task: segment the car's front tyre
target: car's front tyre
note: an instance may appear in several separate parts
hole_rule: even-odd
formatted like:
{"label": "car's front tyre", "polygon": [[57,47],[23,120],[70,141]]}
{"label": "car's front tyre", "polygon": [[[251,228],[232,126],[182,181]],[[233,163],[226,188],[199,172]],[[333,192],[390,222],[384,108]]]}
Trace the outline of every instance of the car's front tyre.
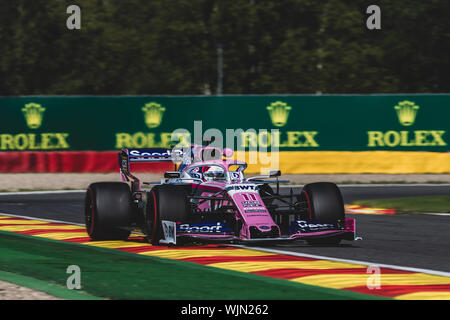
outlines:
{"label": "car's front tyre", "polygon": [[164,184],[156,186],[148,193],[147,212],[146,222],[147,228],[150,232],[151,243],[154,245],[158,245],[160,240],[163,238],[162,220],[177,222],[184,222],[188,220],[190,210],[189,209],[187,198],[191,189],[191,185],[176,185]]}
{"label": "car's front tyre", "polygon": [[[340,191],[336,184],[328,182],[320,182],[316,183],[306,184],[303,188],[300,195],[300,200],[307,203],[306,219],[315,220],[322,222],[327,222],[332,223],[343,222],[345,219],[345,212],[343,199]],[[310,239],[306,241],[312,245],[338,245],[342,239],[338,237],[329,237],[331,238],[323,237],[325,238]]]}

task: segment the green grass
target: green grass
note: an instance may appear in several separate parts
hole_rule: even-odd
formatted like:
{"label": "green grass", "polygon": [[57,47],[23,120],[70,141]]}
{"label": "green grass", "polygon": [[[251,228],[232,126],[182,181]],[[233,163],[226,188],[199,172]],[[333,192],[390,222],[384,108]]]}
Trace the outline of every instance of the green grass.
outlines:
{"label": "green grass", "polygon": [[[200,299],[204,300],[213,299],[225,300],[276,299],[288,300],[296,299],[380,299],[376,297],[351,292],[300,284],[294,282],[215,268],[196,264],[128,253],[115,250],[93,247],[21,235],[9,232],[0,231],[0,270],[29,277],[50,283],[53,287],[57,286],[61,290],[72,291],[64,287],[70,274],[65,273],[69,265],[78,265],[81,270],[81,292],[98,297],[114,299],[168,299],[173,300]],[[6,281],[15,281],[6,277]],[[34,288],[39,290],[39,286],[34,285]],[[41,290],[46,292],[44,285]]]}
{"label": "green grass", "polygon": [[102,299],[88,294],[85,293],[85,292],[77,290],[69,290],[65,287],[54,283],[36,279],[31,277],[24,276],[16,273],[6,272],[0,270],[0,280],[6,281],[35,290],[47,293],[52,296],[64,299],[71,300],[97,300]]}
{"label": "green grass", "polygon": [[396,209],[402,212],[409,213],[432,212],[441,212],[443,213],[450,212],[450,196],[444,196],[432,196],[412,197],[394,198],[382,199],[360,200],[354,202],[353,204],[369,207],[373,207],[391,209]]}

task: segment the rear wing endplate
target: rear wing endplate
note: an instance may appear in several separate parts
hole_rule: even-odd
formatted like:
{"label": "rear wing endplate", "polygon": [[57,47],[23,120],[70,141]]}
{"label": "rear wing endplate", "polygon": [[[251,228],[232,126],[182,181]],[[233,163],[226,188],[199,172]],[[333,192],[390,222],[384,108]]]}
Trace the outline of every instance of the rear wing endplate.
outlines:
{"label": "rear wing endplate", "polygon": [[149,148],[145,149],[123,149],[118,153],[119,159],[119,165],[121,173],[126,176],[128,182],[128,178],[138,179],[130,173],[130,163],[138,162],[145,163],[174,162],[172,163],[176,164],[182,158],[183,154],[182,150],[174,150],[162,148]]}

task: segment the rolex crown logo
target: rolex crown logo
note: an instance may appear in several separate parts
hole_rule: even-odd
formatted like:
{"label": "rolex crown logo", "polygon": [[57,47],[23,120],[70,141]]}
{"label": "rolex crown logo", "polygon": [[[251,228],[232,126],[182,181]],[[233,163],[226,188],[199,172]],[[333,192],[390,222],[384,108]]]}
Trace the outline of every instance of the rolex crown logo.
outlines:
{"label": "rolex crown logo", "polygon": [[40,127],[42,123],[43,118],[43,114],[46,109],[44,108],[39,104],[34,103],[25,104],[24,108],[21,109],[24,114],[25,118],[28,127],[32,129],[36,129]]}
{"label": "rolex crown logo", "polygon": [[150,128],[155,128],[159,126],[162,120],[163,115],[165,110],[165,107],[164,107],[159,104],[154,102],[152,102],[145,104],[145,105],[142,109],[144,112],[146,125]]}
{"label": "rolex crown logo", "polygon": [[408,101],[401,101],[403,102],[399,102],[399,104],[394,107],[397,113],[398,118],[400,123],[404,126],[411,126],[415,121],[415,120],[417,114],[417,110],[420,108],[414,102]]}
{"label": "rolex crown logo", "polygon": [[280,127],[284,126],[287,122],[289,114],[291,107],[289,106],[285,103],[280,101],[278,101],[271,103],[267,108],[272,122],[274,126]]}

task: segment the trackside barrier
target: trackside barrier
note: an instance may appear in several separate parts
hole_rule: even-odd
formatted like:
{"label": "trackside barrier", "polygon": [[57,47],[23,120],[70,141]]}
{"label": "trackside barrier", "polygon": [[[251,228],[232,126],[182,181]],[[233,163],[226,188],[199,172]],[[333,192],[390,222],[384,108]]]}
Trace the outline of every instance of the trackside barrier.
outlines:
{"label": "trackside barrier", "polygon": [[[118,151],[112,151],[99,152],[91,151],[79,151],[63,152],[55,151],[53,152],[0,152],[0,172],[8,173],[35,172],[39,173],[50,172],[90,172],[94,173],[111,172],[117,172],[119,175],[118,156]],[[132,168],[134,172],[153,172],[158,173],[173,169],[173,164],[169,163],[156,163],[151,165],[139,164]]]}
{"label": "trackside barrier", "polygon": [[[322,174],[345,173],[349,174],[366,173],[382,173],[397,174],[420,173],[450,173],[450,153],[418,152],[391,152],[387,151],[369,152],[323,152],[280,152],[280,168],[283,174]],[[7,173],[34,172],[118,172],[117,151],[101,152],[88,151],[56,152],[0,152],[0,172]],[[173,165],[169,163],[156,163],[152,164],[140,164],[132,168],[133,172],[152,172],[159,173],[169,170],[173,170]],[[263,165],[249,165],[246,173],[255,174],[271,169]]]}
{"label": "trackside barrier", "polygon": [[[280,150],[279,167],[286,174],[317,173],[450,173],[449,145],[450,117],[450,94],[415,94],[409,95],[259,95],[237,96],[82,96],[78,97],[54,96],[0,97],[0,172],[108,172],[117,170],[115,153],[122,148],[166,148],[170,146],[172,134],[177,129],[184,129],[183,139],[192,140],[196,135],[194,123],[201,124],[200,136],[210,129],[216,129],[223,134],[224,144],[248,151],[275,148]],[[247,172],[257,172],[272,169],[263,163],[251,163]],[[152,166],[155,171],[165,168]]]}

